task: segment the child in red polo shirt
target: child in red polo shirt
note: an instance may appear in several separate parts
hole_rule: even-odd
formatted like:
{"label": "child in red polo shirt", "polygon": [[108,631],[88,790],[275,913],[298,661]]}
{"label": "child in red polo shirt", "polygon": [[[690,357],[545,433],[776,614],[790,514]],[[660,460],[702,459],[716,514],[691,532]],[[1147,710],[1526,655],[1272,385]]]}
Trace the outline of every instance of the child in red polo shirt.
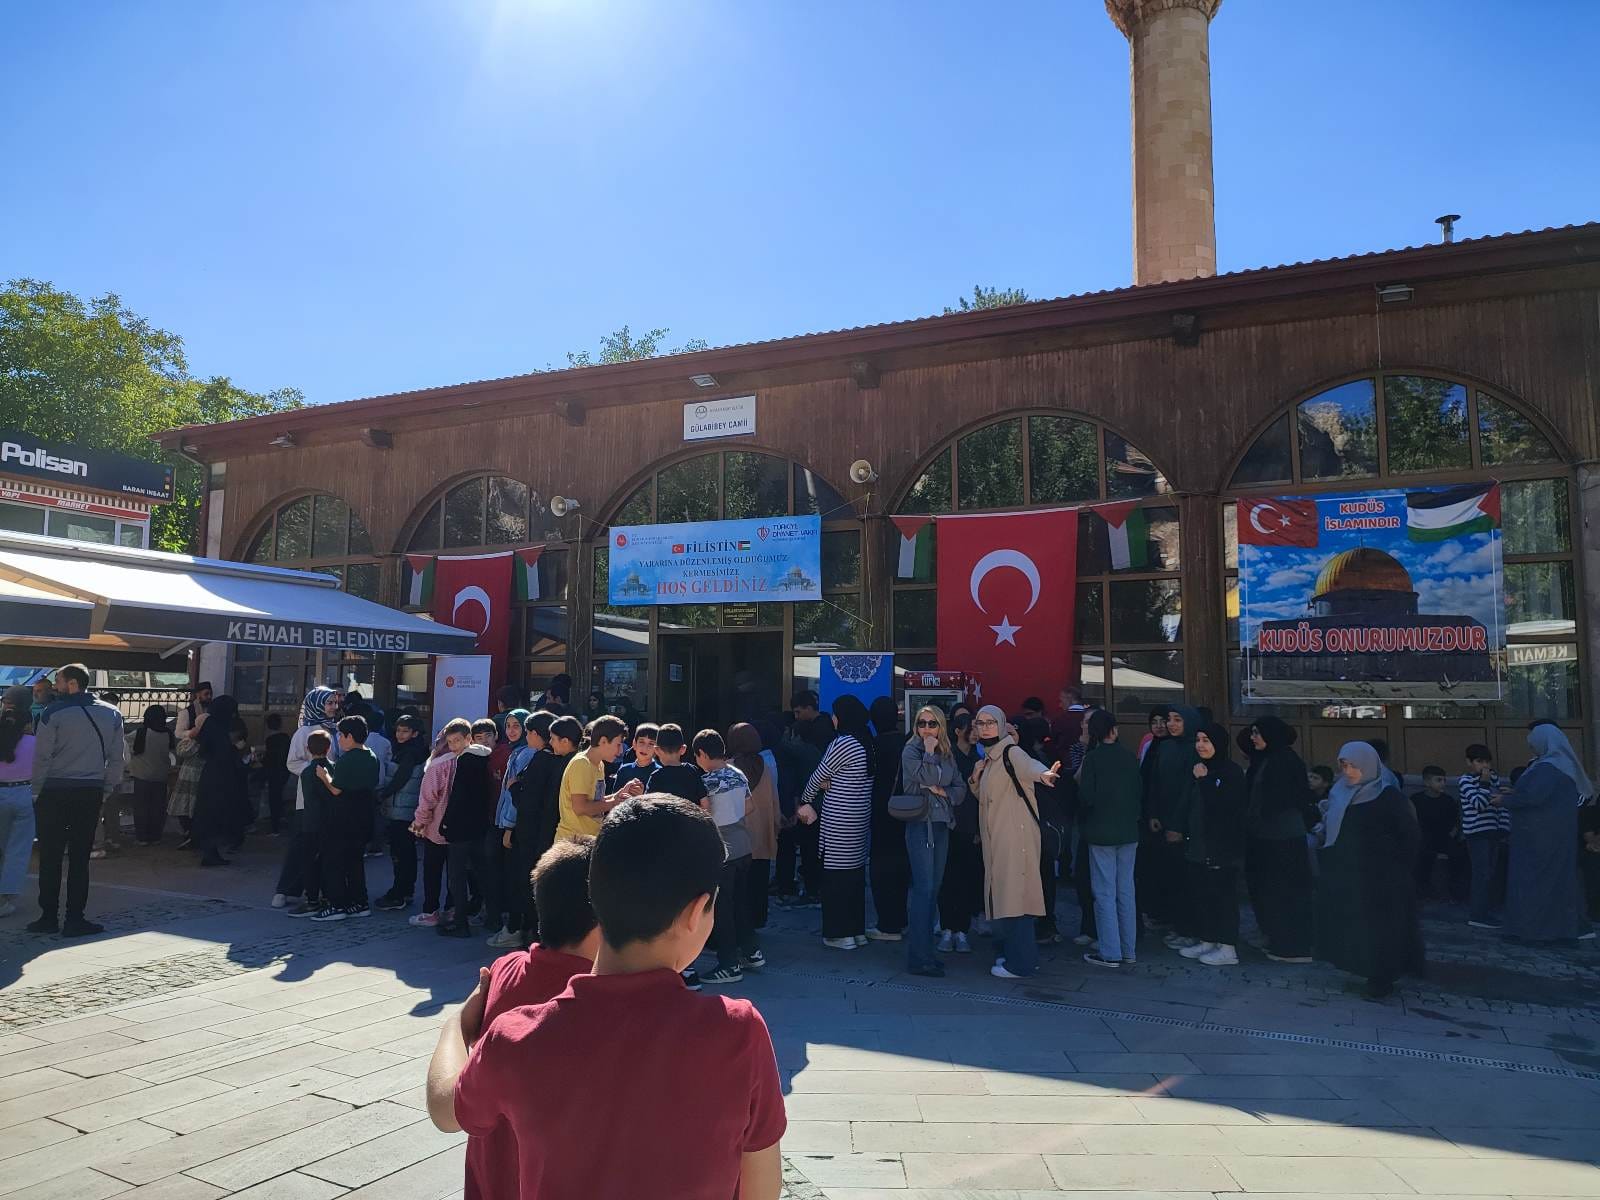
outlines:
{"label": "child in red polo shirt", "polygon": [[[490,967],[480,969],[479,985],[464,1008],[459,1024],[475,1033],[487,1027],[501,1014],[522,1007],[542,1004],[565,991],[572,976],[589,973],[601,938],[589,899],[588,876],[593,839],[585,837],[555,844],[538,862],[530,878],[538,905],[539,941],[527,950],[505,954]],[[517,1152],[511,1129],[502,1125],[485,1135],[469,1137],[466,1161],[465,1200],[517,1197],[515,1176],[495,1173],[506,1162],[515,1160]],[[453,1116],[454,1088],[465,1061],[465,1047],[459,1034],[447,1028],[442,1034],[428,1077],[428,1107],[436,1125],[449,1132],[460,1128]],[[452,1044],[461,1046],[453,1055]]]}
{"label": "child in red polo shirt", "polygon": [[[483,1167],[497,1193],[526,1200],[657,1197],[681,1200],[777,1200],[781,1186],[779,1143],[787,1122],[773,1048],[765,1023],[749,1001],[690,993],[678,973],[699,955],[710,933],[725,850],[713,819],[694,805],[672,797],[648,795],[621,803],[603,823],[592,850],[589,890],[602,935],[592,974],[574,976],[563,993],[545,1004],[504,1011],[475,1043],[456,1084],[452,1123],[478,1137],[509,1129],[502,1157]],[[477,994],[446,1024],[434,1062],[439,1074],[447,1078],[466,1051]]]}

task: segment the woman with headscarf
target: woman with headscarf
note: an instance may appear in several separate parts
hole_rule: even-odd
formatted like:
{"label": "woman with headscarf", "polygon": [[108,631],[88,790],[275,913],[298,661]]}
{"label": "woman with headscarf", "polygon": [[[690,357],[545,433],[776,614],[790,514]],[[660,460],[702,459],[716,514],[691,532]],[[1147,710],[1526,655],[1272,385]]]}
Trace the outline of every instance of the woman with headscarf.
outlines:
{"label": "woman with headscarf", "polygon": [[1042,842],[1039,809],[1035,793],[1036,784],[1055,785],[1059,774],[1022,752],[1008,732],[1004,711],[988,704],[978,711],[973,726],[985,753],[975,769],[970,787],[978,799],[985,874],[986,910],[1001,952],[990,972],[1001,979],[1031,976],[1038,968],[1035,920],[1046,913],[1040,867]]}
{"label": "woman with headscarf", "polygon": [[306,743],[313,731],[320,729],[329,735],[331,744],[328,756],[330,761],[337,759],[339,750],[335,727],[339,718],[342,696],[331,688],[319,686],[309,690],[302,703],[299,726],[293,736],[286,758],[286,766],[291,776],[293,801],[288,843],[272,906],[282,908],[294,897],[304,897],[287,915],[309,917],[321,909],[320,831],[314,824],[316,814],[308,814],[300,776],[311,766],[312,759]]}
{"label": "woman with headscarf", "polygon": [[1553,724],[1538,724],[1528,731],[1528,742],[1536,757],[1509,791],[1502,791],[1497,800],[1511,814],[1504,927],[1507,935],[1533,942],[1574,940],[1589,931],[1575,850],[1579,804],[1594,793],[1594,785],[1581,766],[1565,734]]}
{"label": "woman with headscarf", "polygon": [[797,817],[804,825],[819,825],[822,863],[821,878],[823,943],[833,949],[853,949],[867,944],[865,910],[866,867],[872,812],[874,768],[874,741],[867,709],[856,697],[846,695],[836,701],[833,718],[837,733],[801,793]]}
{"label": "woman with headscarf", "polygon": [[522,906],[518,901],[521,891],[514,876],[513,834],[517,812],[511,789],[537,749],[528,741],[527,728],[530,715],[527,709],[519,707],[504,712],[502,726],[503,740],[498,742],[491,754],[490,769],[498,784],[495,818],[485,836],[485,858],[488,864],[488,878],[483,881],[487,928],[495,930],[486,941],[491,948],[508,949],[521,946]]}
{"label": "woman with headscarf", "polygon": [[1310,963],[1313,933],[1312,899],[1313,883],[1306,848],[1307,814],[1311,802],[1305,764],[1293,748],[1297,736],[1295,730],[1275,716],[1260,716],[1245,734],[1249,761],[1247,783],[1245,872],[1247,889],[1269,960],[1288,963]]}
{"label": "woman with headscarf", "polygon": [[768,900],[773,862],[776,856],[779,812],[775,773],[770,755],[764,751],[763,736],[754,724],[741,722],[729,728],[726,744],[733,765],[744,774],[749,785],[749,795],[746,800],[744,825],[751,844],[751,863],[748,891],[750,925],[757,930],[766,926],[768,914]]}
{"label": "woman with headscarf", "polygon": [[1182,833],[1173,823],[1180,824],[1187,807],[1194,766],[1198,760],[1194,739],[1202,727],[1199,711],[1183,704],[1168,706],[1165,738],[1153,743],[1148,753],[1151,760],[1145,814],[1149,840],[1142,845],[1137,873],[1138,898],[1153,927],[1170,929],[1164,941],[1170,948],[1181,949],[1195,944],[1193,914],[1186,903],[1187,872]]}
{"label": "woman with headscarf", "polygon": [[869,880],[877,923],[868,929],[866,935],[870,940],[900,941],[908,924],[907,900],[911,879],[904,829],[888,812],[889,797],[894,794],[901,767],[901,752],[907,741],[900,728],[898,707],[891,697],[880,697],[871,702],[870,713],[874,734],[874,777],[869,865]]}
{"label": "woman with headscarf", "polygon": [[146,846],[159,844],[166,822],[168,786],[174,740],[168,729],[168,714],[163,705],[150,705],[145,710],[142,723],[128,734],[129,748],[128,772],[132,782],[132,803],[136,843]]}
{"label": "woman with headscarf", "polygon": [[196,790],[191,839],[202,854],[200,865],[207,867],[229,865],[220,850],[232,842],[238,829],[237,816],[242,796],[247,794],[247,771],[234,739],[234,721],[237,715],[237,702],[227,694],[214,698],[196,725],[193,735],[202,764]]}
{"label": "woman with headscarf", "polygon": [[1422,968],[1424,955],[1413,875],[1420,834],[1412,804],[1399,789],[1383,782],[1383,765],[1377,751],[1366,742],[1349,742],[1339,749],[1337,779],[1322,807],[1316,903],[1316,958],[1367,979],[1366,996],[1376,1000],[1390,995],[1399,976]]}
{"label": "woman with headscarf", "polygon": [[1209,966],[1237,965],[1239,917],[1237,894],[1238,874],[1245,856],[1246,784],[1244,771],[1230,759],[1228,730],[1214,723],[1198,729],[1193,738],[1196,754],[1185,808],[1165,828],[1181,832],[1187,876],[1187,906],[1193,915],[1196,938],[1178,953]]}

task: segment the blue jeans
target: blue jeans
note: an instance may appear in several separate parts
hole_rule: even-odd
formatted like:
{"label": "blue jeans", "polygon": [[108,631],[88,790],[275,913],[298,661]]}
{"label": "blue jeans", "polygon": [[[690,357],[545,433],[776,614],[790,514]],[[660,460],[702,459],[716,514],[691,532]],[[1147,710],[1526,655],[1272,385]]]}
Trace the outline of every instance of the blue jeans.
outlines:
{"label": "blue jeans", "polygon": [[0,896],[14,896],[21,892],[32,852],[35,833],[35,816],[30,782],[24,781],[19,784],[0,784]]}
{"label": "blue jeans", "polygon": [[991,929],[996,937],[1006,970],[1017,976],[1032,976],[1038,969],[1038,954],[1034,916],[1013,917],[991,919]]}
{"label": "blue jeans", "polygon": [[1101,958],[1113,962],[1135,959],[1136,921],[1134,874],[1138,846],[1135,842],[1124,845],[1090,845],[1089,850],[1096,923]]}
{"label": "blue jeans", "polygon": [[937,899],[942,883],[949,846],[949,825],[942,822],[918,821],[907,823],[905,830],[906,846],[910,864],[911,884],[909,897],[908,966],[911,971],[936,965],[933,930]]}

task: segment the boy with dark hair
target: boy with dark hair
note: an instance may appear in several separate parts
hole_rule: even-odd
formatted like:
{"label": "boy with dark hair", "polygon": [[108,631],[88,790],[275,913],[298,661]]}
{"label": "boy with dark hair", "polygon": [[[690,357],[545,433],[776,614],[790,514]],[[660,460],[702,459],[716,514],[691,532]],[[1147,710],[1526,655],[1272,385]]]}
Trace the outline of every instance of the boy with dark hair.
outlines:
{"label": "boy with dark hair", "polygon": [[324,907],[310,919],[321,923],[370,916],[363,864],[363,850],[372,827],[381,770],[377,757],[365,746],[369,727],[361,715],[342,718],[337,725],[340,754],[331,771],[325,766],[316,766],[316,777],[332,799],[324,804],[320,820]]}
{"label": "boy with dark hair", "polygon": [[406,712],[395,720],[391,777],[379,790],[380,814],[385,823],[386,839],[393,867],[393,881],[390,889],[372,904],[380,911],[399,911],[409,908],[414,893],[417,871],[417,843],[410,831],[419,804],[421,786],[428,755],[420,720]]}
{"label": "boy with dark hair", "polygon": [[1446,792],[1446,777],[1443,769],[1435,765],[1426,765],[1422,771],[1423,789],[1412,794],[1411,799],[1418,823],[1420,836],[1415,874],[1419,898],[1432,895],[1435,867],[1441,858],[1446,859],[1448,876],[1447,886],[1452,894],[1458,891],[1457,880],[1466,856],[1461,841],[1457,800]]}
{"label": "boy with dark hair", "polygon": [[717,968],[699,977],[703,984],[721,985],[742,981],[744,967],[757,969],[766,965],[751,919],[748,891],[750,885],[751,841],[744,819],[751,790],[746,776],[729,762],[724,738],[715,730],[707,729],[696,734],[692,746],[697,767],[703,772],[704,807],[709,811],[723,840],[726,855],[715,906],[712,945],[718,960]]}
{"label": "boy with dark hair", "polygon": [[636,778],[642,783],[647,783],[657,764],[655,756],[659,727],[652,723],[640,723],[634,730],[631,746],[634,760],[620,767],[615,774],[615,786],[620,787]]}
{"label": "boy with dark hair", "polygon": [[1325,765],[1318,764],[1309,768],[1307,780],[1313,804],[1327,798],[1331,790],[1334,778],[1333,769]]}
{"label": "boy with dark hair", "polygon": [[282,832],[285,814],[289,801],[287,791],[290,778],[287,761],[291,737],[282,731],[282,716],[276,712],[267,714],[265,721],[266,732],[263,743],[262,760],[268,797],[271,826],[274,835]]}
{"label": "boy with dark hair", "polygon": [[605,767],[617,758],[627,729],[626,723],[614,716],[606,715],[591,721],[585,730],[585,747],[566,764],[559,789],[559,819],[555,837],[558,841],[582,835],[595,836],[604,817],[627,798],[644,792],[644,785],[635,778],[608,795],[605,788]]}
{"label": "boy with dark hair", "polygon": [[[493,1022],[467,1053],[486,988],[482,984],[460,1013],[447,1020],[434,1067],[446,1078],[459,1071],[450,1122],[478,1137],[506,1131],[505,1154],[490,1165],[490,1174],[521,1200],[555,1200],[568,1197],[739,1197],[743,1200],[777,1200],[781,1186],[780,1139],[787,1125],[771,1036],[749,1002],[687,992],[677,974],[700,954],[712,927],[714,900],[726,853],[712,817],[678,798],[650,795],[620,804],[600,828],[590,863],[591,900],[602,932],[592,975],[575,975],[561,995],[537,1007],[511,1009]],[[626,1152],[596,1152],[597,1122],[627,1134]],[[686,1114],[685,1120],[660,1120],[666,1106]]]}
{"label": "boy with dark hair", "polygon": [[489,762],[499,733],[492,720],[481,718],[470,726],[471,740],[456,755],[454,773],[437,831],[445,842],[448,890],[453,906],[443,911],[435,930],[440,936],[470,937],[470,876],[488,879],[488,864],[485,843],[498,793]]}
{"label": "boy with dark hair", "polygon": [[1465,751],[1467,769],[1458,782],[1460,832],[1465,843],[1470,864],[1469,927],[1494,930],[1502,928],[1498,911],[1504,899],[1506,872],[1506,844],[1510,826],[1510,812],[1494,803],[1502,784],[1494,769],[1493,754],[1485,744],[1471,744]]}
{"label": "boy with dark hair", "polygon": [[[589,974],[601,938],[589,898],[588,877],[593,839],[581,838],[555,844],[540,860],[529,881],[537,896],[541,914],[537,942],[526,950],[504,955],[489,968],[479,968],[479,985],[468,1005],[481,998],[481,1012],[463,1013],[461,1025],[483,1030],[503,1013],[527,1006],[542,1005],[565,991],[572,976]],[[510,1186],[511,1180],[494,1176],[495,1168],[516,1157],[517,1149],[511,1130],[502,1126],[487,1135],[469,1137],[466,1158],[466,1194],[475,1197],[495,1195]],[[460,1037],[446,1022],[428,1074],[427,1101],[429,1114],[441,1129],[455,1132],[454,1093],[465,1056],[451,1053],[452,1042]]]}
{"label": "boy with dark hair", "polygon": [[675,724],[662,725],[658,735],[656,756],[659,764],[648,780],[648,791],[673,795],[702,806],[707,794],[700,770],[695,766],[682,762],[688,745],[681,727]]}
{"label": "boy with dark hair", "polygon": [[300,876],[303,880],[305,900],[287,909],[285,916],[314,918],[330,905],[322,896],[322,865],[320,860],[321,824],[333,800],[319,778],[321,771],[331,768],[332,739],[326,729],[312,728],[304,742],[309,761],[295,785],[301,802],[291,837],[296,844],[291,847],[291,856],[298,856]]}

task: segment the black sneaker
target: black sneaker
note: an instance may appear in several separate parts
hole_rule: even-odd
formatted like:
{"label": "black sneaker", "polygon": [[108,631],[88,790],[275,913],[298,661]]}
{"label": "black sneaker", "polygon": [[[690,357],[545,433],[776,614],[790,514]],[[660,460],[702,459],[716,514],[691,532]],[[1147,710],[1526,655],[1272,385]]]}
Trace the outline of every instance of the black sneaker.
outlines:
{"label": "black sneaker", "polygon": [[345,915],[349,918],[367,918],[371,916],[371,909],[366,905],[351,905],[344,909]]}
{"label": "black sneaker", "polygon": [[763,968],[768,963],[762,951],[758,949],[748,954],[742,954],[740,961],[741,968],[746,970]]}
{"label": "black sneaker", "polygon": [[1103,958],[1099,952],[1090,952],[1083,955],[1083,960],[1092,965],[1109,968],[1119,968],[1122,963],[1118,960]]}
{"label": "black sneaker", "polygon": [[372,907],[380,911],[400,911],[408,909],[412,902],[412,898],[408,896],[401,897],[392,895],[385,895],[374,902]]}
{"label": "black sneaker", "polygon": [[330,906],[326,906],[319,909],[316,913],[312,914],[310,919],[315,922],[322,923],[336,922],[345,920],[347,916],[347,910],[343,908],[337,908]]}
{"label": "black sneaker", "polygon": [[97,935],[104,932],[104,926],[81,918],[70,918],[62,925],[61,936],[65,938],[73,938]]}
{"label": "black sneaker", "polygon": [[696,969],[690,968],[683,971],[681,974],[685,987],[689,990],[699,992],[702,987],[702,980]]}
{"label": "black sneaker", "polygon": [[323,911],[323,905],[316,901],[305,901],[288,908],[284,911],[284,915],[295,918],[313,918]]}
{"label": "black sneaker", "polygon": [[26,931],[38,934],[55,934],[59,932],[59,923],[57,917],[53,915],[44,915],[25,926]]}
{"label": "black sneaker", "polygon": [[700,977],[699,982],[705,985],[725,985],[741,982],[743,978],[743,972],[739,966],[725,967],[719,967]]}

